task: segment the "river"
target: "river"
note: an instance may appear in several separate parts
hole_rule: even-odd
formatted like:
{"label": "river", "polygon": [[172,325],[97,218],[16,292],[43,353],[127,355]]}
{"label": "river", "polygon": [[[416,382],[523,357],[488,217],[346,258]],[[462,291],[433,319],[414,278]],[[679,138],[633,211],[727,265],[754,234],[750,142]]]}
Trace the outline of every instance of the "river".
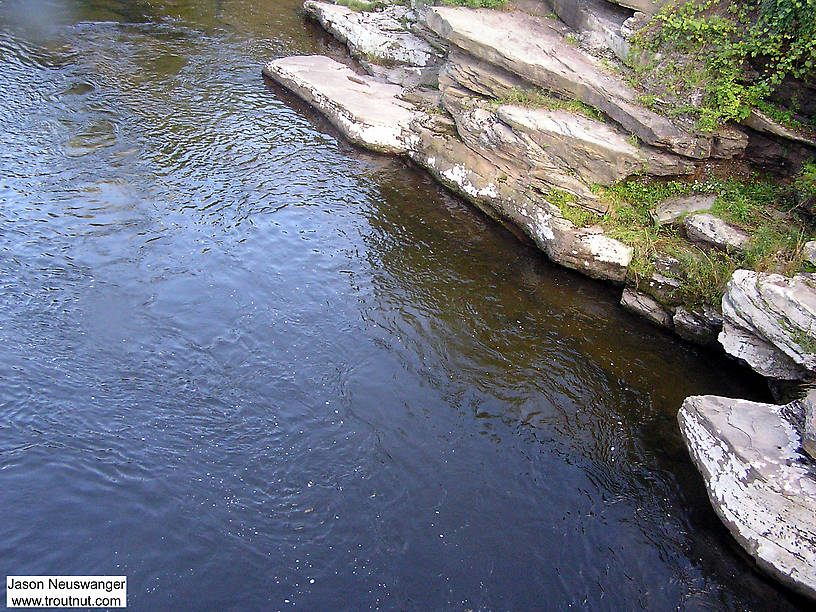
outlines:
{"label": "river", "polygon": [[4,575],[127,575],[129,608],[142,610],[393,609],[425,610],[644,609],[794,609],[800,601],[755,571],[714,514],[678,433],[675,414],[686,395],[709,393],[765,400],[762,383],[720,355],[687,345],[620,310],[618,290],[549,264],[541,254],[401,160],[365,153],[347,144],[317,114],[261,79],[261,65],[277,56],[344,51],[298,14],[295,0],[73,0],[0,0],[0,569]]}

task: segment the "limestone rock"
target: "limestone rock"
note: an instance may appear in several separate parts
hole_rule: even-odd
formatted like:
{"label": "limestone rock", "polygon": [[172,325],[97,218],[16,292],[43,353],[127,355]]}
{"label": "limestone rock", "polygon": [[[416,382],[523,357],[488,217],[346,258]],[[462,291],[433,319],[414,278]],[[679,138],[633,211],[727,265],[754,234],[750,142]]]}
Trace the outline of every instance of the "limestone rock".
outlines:
{"label": "limestone rock", "polygon": [[710,210],[716,200],[716,196],[708,194],[697,194],[691,195],[670,197],[659,204],[656,208],[653,215],[656,222],[660,225],[670,224],[688,214]]}
{"label": "limestone rock", "polygon": [[675,311],[673,318],[674,329],[682,338],[700,345],[711,345],[716,343],[718,335],[722,328],[723,323],[722,316],[712,309],[706,307],[698,310],[690,310],[680,305]]}
{"label": "limestone rock", "polygon": [[703,476],[709,498],[716,512],[738,542],[756,561],[760,568],[797,591],[812,598],[816,597],[816,480],[801,451],[800,437],[794,426],[785,416],[783,407],[767,404],[709,396],[694,396],[686,399],[678,414],[681,431],[693,461]]}
{"label": "limestone rock", "polygon": [[593,106],[647,143],[693,158],[704,158],[710,156],[712,144],[711,138],[689,133],[674,125],[670,120],[639,105],[636,92],[619,78],[602,70],[595,60],[564,41],[565,30],[549,19],[539,18],[516,11],[512,12],[464,9],[457,7],[434,7],[426,13],[427,26],[452,44],[478,58],[503,68],[534,84]]}
{"label": "limestone rock", "polygon": [[538,0],[513,0],[513,4],[520,10],[544,17],[550,10],[562,21],[573,29],[585,35],[586,42],[595,48],[607,48],[613,51],[620,59],[625,60],[630,52],[630,45],[623,31],[623,25],[631,16],[631,12],[604,0],[553,0],[543,3]]}
{"label": "limestone rock", "polygon": [[801,380],[814,376],[816,370],[816,274],[799,274],[791,279],[775,274],[761,274],[746,270],[737,270],[729,282],[722,302],[724,325],[719,340],[728,353],[745,361],[756,371],[765,376],[786,380]]}
{"label": "limestone rock", "polygon": [[402,23],[410,9],[405,6],[390,6],[381,11],[357,12],[345,6],[313,0],[308,0],[302,5],[305,11],[319,21],[322,26],[339,40],[347,45],[352,54],[359,58],[371,58],[384,62],[419,67],[423,67],[440,62],[439,54],[427,42],[408,31]]}
{"label": "limestone rock", "polygon": [[263,68],[264,74],[289,89],[325,115],[351,142],[382,152],[404,154],[416,139],[409,128],[410,124],[419,114],[413,107],[399,98],[402,88],[398,86],[379,82],[372,77],[356,75],[350,68],[325,56],[293,56],[272,61]]}
{"label": "limestone rock", "polygon": [[676,277],[664,274],[656,269],[649,277],[640,279],[637,284],[637,290],[642,293],[649,295],[665,306],[674,306],[680,303],[679,290],[681,286],[681,281]]}
{"label": "limestone rock", "polygon": [[719,218],[706,213],[687,216],[684,220],[684,225],[688,237],[691,241],[714,247],[724,251],[745,251],[749,246],[751,239],[750,235]]}
{"label": "limestone rock", "polygon": [[620,303],[626,309],[642,316],[662,327],[671,328],[672,324],[672,316],[662,305],[653,298],[630,287],[625,287]]}
{"label": "limestone rock", "polygon": [[520,180],[522,192],[530,185],[547,194],[552,188],[565,191],[578,197],[585,206],[602,213],[606,211],[608,205],[593,192],[590,183],[584,180],[566,163],[535,142],[527,131],[514,129],[499,119],[495,106],[483,103],[465,91],[454,87],[447,87],[443,94],[443,105],[454,118],[459,136],[469,147],[494,163],[504,174],[517,176]]}

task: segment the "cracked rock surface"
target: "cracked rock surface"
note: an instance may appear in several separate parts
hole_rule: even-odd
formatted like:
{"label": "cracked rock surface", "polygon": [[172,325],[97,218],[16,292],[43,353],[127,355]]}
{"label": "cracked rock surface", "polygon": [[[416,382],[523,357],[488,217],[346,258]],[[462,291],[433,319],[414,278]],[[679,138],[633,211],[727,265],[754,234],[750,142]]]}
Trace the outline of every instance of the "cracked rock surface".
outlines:
{"label": "cracked rock surface", "polygon": [[800,434],[786,413],[788,408],[799,410],[798,405],[782,406],[711,396],[694,396],[686,399],[678,414],[681,431],[692,459],[703,476],[710,501],[719,516],[739,543],[756,561],[759,567],[795,590],[810,597],[816,597],[816,482],[813,471],[814,463],[802,452]]}

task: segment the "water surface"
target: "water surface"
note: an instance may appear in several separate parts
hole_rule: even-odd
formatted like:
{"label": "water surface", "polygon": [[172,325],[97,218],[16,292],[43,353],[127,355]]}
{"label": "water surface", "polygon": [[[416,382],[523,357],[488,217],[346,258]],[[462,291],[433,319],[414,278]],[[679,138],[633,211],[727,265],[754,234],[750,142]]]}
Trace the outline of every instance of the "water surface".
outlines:
{"label": "water surface", "polygon": [[675,416],[683,397],[703,392],[764,399],[762,385],[721,356],[695,349],[620,310],[617,290],[551,265],[538,253],[403,161],[367,154],[344,143],[314,112],[261,80],[260,67],[271,58],[299,53],[342,53],[342,49],[297,14],[294,0],[5,2],[0,0],[0,511],[0,571],[5,575],[127,575],[131,609],[593,609],[792,609],[800,602],[756,572],[715,517],[679,436]]}

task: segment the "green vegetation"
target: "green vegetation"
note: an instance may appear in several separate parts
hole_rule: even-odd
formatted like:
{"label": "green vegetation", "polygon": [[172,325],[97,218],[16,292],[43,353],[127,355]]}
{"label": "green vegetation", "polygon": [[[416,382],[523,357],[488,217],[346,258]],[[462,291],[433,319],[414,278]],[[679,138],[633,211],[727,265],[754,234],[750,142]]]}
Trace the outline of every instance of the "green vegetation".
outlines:
{"label": "green vegetation", "polygon": [[[660,256],[668,256],[679,262],[675,276],[680,282],[679,299],[691,306],[719,306],[726,283],[736,268],[747,268],[762,272],[777,272],[791,277],[805,266],[803,244],[812,238],[813,230],[791,203],[790,190],[770,178],[754,175],[747,180],[712,178],[705,181],[686,182],[682,181],[649,182],[638,177],[609,187],[597,187],[596,192],[610,203],[609,213],[600,216],[576,205],[577,197],[554,189],[546,198],[561,210],[566,218],[578,226],[601,224],[607,235],[631,246],[634,252],[630,270],[636,281],[647,278],[655,271],[654,261]],[[651,215],[658,203],[669,197],[693,193],[711,193],[717,196],[712,213],[748,232],[753,238],[747,252],[724,252],[699,248],[686,240],[677,226],[658,226]],[[816,191],[816,164],[806,164],[797,179]]]}
{"label": "green vegetation", "polygon": [[816,198],[816,161],[812,160],[804,164],[800,172],[795,178],[793,184],[795,190],[799,192],[802,196],[810,198]]}
{"label": "green vegetation", "polygon": [[715,130],[729,120],[744,120],[753,108],[758,106],[775,118],[794,128],[804,128],[804,123],[796,119],[797,108],[780,109],[769,103],[769,98],[788,77],[812,80],[816,71],[816,0],[692,0],[678,6],[668,5],[638,37],[639,55],[656,58],[649,62],[632,62],[634,84],[665,101],[665,111],[695,119],[698,128],[707,131]]}
{"label": "green vegetation", "polygon": [[500,105],[506,104],[553,110],[563,110],[579,114],[599,121],[603,121],[603,115],[596,109],[578,100],[565,100],[554,96],[544,89],[534,90],[524,90],[515,88],[506,94],[491,101],[495,104]]}

